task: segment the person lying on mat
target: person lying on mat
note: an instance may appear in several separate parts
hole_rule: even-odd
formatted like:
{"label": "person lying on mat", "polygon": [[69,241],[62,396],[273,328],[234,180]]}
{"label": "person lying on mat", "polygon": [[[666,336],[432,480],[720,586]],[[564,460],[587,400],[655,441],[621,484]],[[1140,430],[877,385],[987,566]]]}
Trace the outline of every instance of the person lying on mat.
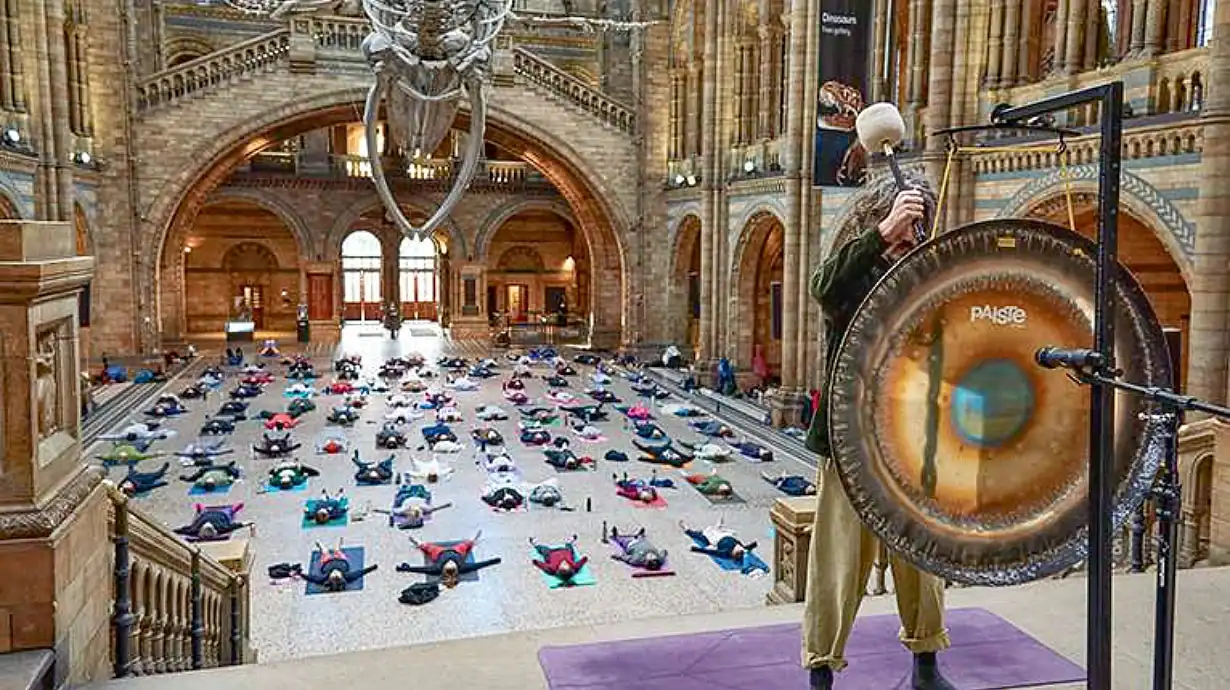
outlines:
{"label": "person lying on mat", "polygon": [[518,509],[524,504],[525,498],[524,494],[515,487],[505,484],[493,484],[488,486],[482,497],[483,501],[493,508],[500,510],[510,511]]}
{"label": "person lying on mat", "polygon": [[269,485],[285,490],[305,484],[309,478],[319,476],[320,472],[297,461],[282,461],[269,470]]}
{"label": "person lying on mat", "polygon": [[224,465],[211,464],[206,466],[198,467],[195,472],[179,476],[182,481],[192,483],[194,488],[207,492],[225,488],[231,486],[240,475],[240,471],[237,462],[233,461]]}
{"label": "person lying on mat", "polygon": [[734,531],[724,527],[724,520],[720,518],[716,524],[698,530],[690,529],[682,520],[679,524],[687,536],[701,543],[692,547],[691,551],[733,561],[737,563],[742,563],[746,554],[757,548],[757,542],[745,543],[738,539]]}
{"label": "person lying on mat", "polygon": [[773,476],[762,472],[762,478],[783,492],[790,496],[796,497],[816,494],[816,487],[812,482],[801,476],[797,475],[789,475],[783,470],[779,475]]}
{"label": "person lying on mat", "polygon": [[342,548],[342,539],[339,537],[338,546],[332,551],[325,549],[318,541],[315,546],[321,555],[319,568],[320,572],[303,574],[303,579],[327,590],[335,592],[344,590],[348,585],[377,569],[376,565],[368,566],[360,570],[352,571],[350,563]]}
{"label": "person lying on mat", "polygon": [[234,516],[244,507],[243,502],[226,506],[206,506],[197,502],[194,506],[195,516],[192,522],[185,526],[174,529],[174,532],[183,536],[189,541],[208,541],[224,539],[233,532],[251,525],[253,523],[237,521]]}
{"label": "person lying on mat", "polygon": [[637,478],[631,478],[625,473],[622,479],[612,475],[615,482],[617,495],[635,501],[647,503],[653,503],[658,497],[657,489],[651,481],[647,481]]}
{"label": "person lying on mat", "polygon": [[397,566],[397,572],[418,573],[437,576],[446,587],[455,587],[461,575],[477,571],[502,562],[501,558],[497,557],[483,561],[466,562],[481,534],[481,529],[473,539],[465,540],[449,545],[437,543],[422,543],[411,537],[410,542],[424,554],[428,562],[424,565],[414,566],[404,562]]}
{"label": "person lying on mat", "polygon": [[633,445],[645,455],[638,457],[638,461],[654,464],[668,465],[675,468],[680,468],[693,461],[694,457],[676,450],[670,442],[663,444],[648,444],[633,438]]}
{"label": "person lying on mat", "polygon": [[610,540],[614,542],[621,551],[616,554],[612,554],[612,559],[618,560],[633,566],[652,571],[660,570],[664,566],[668,552],[664,549],[657,548],[646,536],[646,531],[643,527],[632,535],[619,535],[617,528],[612,527],[609,536]]}
{"label": "person lying on mat", "polygon": [[578,536],[574,535],[566,544],[559,546],[546,546],[537,544],[533,537],[528,540],[539,558],[533,561],[535,566],[545,573],[567,584],[571,584],[573,579],[588,562],[588,557],[578,557],[574,544]]}
{"label": "person lying on mat", "polygon": [[304,515],[318,524],[323,525],[333,521],[341,519],[346,516],[349,508],[349,501],[341,488],[338,493],[332,496],[326,491],[322,491],[322,498],[307,501],[305,506]]}
{"label": "person lying on mat", "polygon": [[684,478],[691,484],[702,494],[708,496],[729,497],[734,494],[733,487],[729,481],[723,478],[714,472],[710,474],[696,474],[688,475]]}
{"label": "person lying on mat", "polygon": [[578,457],[571,450],[565,449],[549,449],[544,451],[546,458],[546,462],[558,470],[565,471],[572,471],[590,469],[594,468],[594,462],[592,458],[588,456]]}

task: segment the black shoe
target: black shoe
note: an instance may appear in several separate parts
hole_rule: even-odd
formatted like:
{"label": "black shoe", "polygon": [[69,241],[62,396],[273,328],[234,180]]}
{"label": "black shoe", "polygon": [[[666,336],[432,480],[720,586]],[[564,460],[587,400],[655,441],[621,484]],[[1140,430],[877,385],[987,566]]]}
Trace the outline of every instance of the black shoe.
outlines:
{"label": "black shoe", "polygon": [[957,690],[941,673],[935,653],[915,654],[911,685],[913,690]]}
{"label": "black shoe", "polygon": [[810,690],[832,690],[833,684],[833,670],[825,665],[824,667],[814,668],[810,670],[810,675],[809,686]]}

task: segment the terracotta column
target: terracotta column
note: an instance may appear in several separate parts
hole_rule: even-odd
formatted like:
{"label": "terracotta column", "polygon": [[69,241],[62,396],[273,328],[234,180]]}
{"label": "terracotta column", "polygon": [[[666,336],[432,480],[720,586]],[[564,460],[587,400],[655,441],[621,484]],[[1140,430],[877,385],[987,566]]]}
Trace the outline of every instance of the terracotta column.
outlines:
{"label": "terracotta column", "polygon": [[[950,126],[953,61],[953,46],[957,0],[932,0],[931,44],[927,101],[926,130],[932,132]],[[941,180],[945,163],[944,151],[945,142],[935,137],[929,137],[925,143],[927,154],[925,155],[927,176],[930,180]]]}
{"label": "terracotta column", "polygon": [[1040,52],[1039,48],[1041,41],[1040,31],[1034,29],[1041,26],[1039,19],[1041,0],[1020,0],[1021,4],[1020,18],[1019,23],[1020,27],[1016,65],[1017,83],[1022,84],[1027,82],[1035,76],[1033,65],[1033,57]]}
{"label": "terracotta column", "polygon": [[888,13],[888,0],[875,0],[873,8],[873,40],[872,73],[868,86],[870,91],[869,95],[872,102],[887,100],[888,85],[885,76],[885,63],[888,58],[889,48],[888,44],[891,31],[892,20]]}
{"label": "terracotta column", "polygon": [[1018,76],[1018,57],[1020,49],[1019,42],[1021,37],[1029,33],[1028,27],[1022,27],[1021,0],[1006,0],[1000,75],[998,85],[1002,88],[1010,88],[1016,85]]}
{"label": "terracotta column", "polygon": [[1073,73],[1080,70],[1084,63],[1085,35],[1090,14],[1088,0],[1068,0],[1069,8],[1067,19],[1065,59],[1064,67],[1067,73]]}
{"label": "terracotta column", "polygon": [[1148,56],[1156,55],[1162,49],[1167,21],[1167,0],[1147,0],[1147,14],[1145,22],[1144,54]]}
{"label": "terracotta column", "polygon": [[988,87],[995,88],[999,86],[1002,80],[1002,67],[1004,62],[1003,49],[1005,41],[1005,20],[1007,0],[991,0],[989,34],[987,56],[987,68],[985,74],[985,82]]}
{"label": "terracotta column", "polygon": [[26,103],[22,52],[21,11],[20,0],[0,0],[0,77],[0,108],[13,111],[25,111]]}
{"label": "terracotta column", "polygon": [[1227,401],[1227,337],[1230,333],[1227,312],[1230,307],[1230,272],[1225,269],[1230,263],[1230,39],[1230,2],[1218,2],[1212,19],[1214,36],[1223,37],[1212,41],[1206,75],[1205,102],[1201,117],[1205,144],[1200,163],[1200,194],[1197,209],[1197,226],[1191,283],[1191,317],[1187,393],[1223,404]]}
{"label": "terracotta column", "polygon": [[716,72],[718,29],[718,16],[714,6],[706,6],[704,37],[701,65],[693,64],[692,76],[702,76],[700,90],[695,89],[695,79],[689,90],[698,107],[689,111],[689,126],[696,127],[694,113],[700,111],[699,142],[701,185],[702,214],[700,233],[700,331],[698,359],[707,362],[716,359],[716,274],[714,260],[715,237],[719,236],[717,206],[717,181],[713,173],[713,159],[719,155],[716,138],[718,91]]}
{"label": "terracotta column", "polygon": [[919,112],[927,100],[925,91],[930,38],[928,15],[926,11],[926,0],[910,0],[909,9],[909,30],[910,34],[907,51],[909,72],[909,82],[907,92],[907,125],[911,143],[915,143],[920,131]]}
{"label": "terracotta column", "polygon": [[1054,21],[1055,26],[1053,47],[1053,66],[1052,71],[1057,74],[1062,73],[1066,70],[1067,61],[1068,29],[1069,31],[1068,20],[1072,3],[1078,0],[1059,0]]}
{"label": "terracotta column", "polygon": [[778,57],[776,47],[776,37],[770,22],[770,18],[762,16],[758,29],[759,51],[759,97],[757,117],[756,139],[770,139],[778,135],[773,126],[773,115],[777,101],[776,95],[779,81],[775,79]]}
{"label": "terracotta column", "polygon": [[105,679],[109,650],[109,607],[101,604],[111,597],[110,543],[107,537],[107,504],[100,483],[104,473],[81,462],[78,294],[93,275],[94,258],[76,256],[74,227],[64,222],[4,221],[0,223],[0,328],[6,335],[4,351],[0,355],[4,390],[0,450],[0,583],[0,653],[38,649],[71,650],[72,663],[57,664],[55,685]]}
{"label": "terracotta column", "polygon": [[1130,55],[1137,56],[1144,50],[1146,32],[1146,22],[1147,4],[1148,0],[1132,0],[1131,7],[1130,41],[1129,46]]}

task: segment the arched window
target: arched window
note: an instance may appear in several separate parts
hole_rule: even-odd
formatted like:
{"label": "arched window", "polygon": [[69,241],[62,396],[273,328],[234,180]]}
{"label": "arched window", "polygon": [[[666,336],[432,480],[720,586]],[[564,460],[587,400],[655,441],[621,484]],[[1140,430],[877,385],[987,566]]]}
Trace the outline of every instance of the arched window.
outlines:
{"label": "arched window", "polygon": [[407,318],[420,319],[434,319],[436,298],[435,270],[436,252],[435,246],[431,239],[424,237],[414,238],[406,237],[401,242],[399,249],[399,281],[403,316]]}
{"label": "arched window", "polygon": [[381,271],[382,253],[379,239],[371,232],[362,230],[351,233],[342,243],[343,302],[345,318],[351,320],[379,319],[381,308]]}

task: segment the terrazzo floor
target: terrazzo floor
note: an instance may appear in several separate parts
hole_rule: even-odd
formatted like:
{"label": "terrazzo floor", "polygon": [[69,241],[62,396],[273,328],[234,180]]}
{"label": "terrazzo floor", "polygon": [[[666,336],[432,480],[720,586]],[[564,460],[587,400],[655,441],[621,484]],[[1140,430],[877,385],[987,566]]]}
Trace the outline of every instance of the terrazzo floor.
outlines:
{"label": "terrazzo floor", "polygon": [[[640,508],[615,495],[612,473],[648,477],[654,466],[638,462],[616,463],[601,459],[608,449],[620,449],[635,459],[631,428],[613,409],[610,421],[597,423],[609,441],[602,443],[573,442],[573,451],[597,459],[597,471],[560,473],[545,463],[541,450],[519,443],[515,429],[519,416],[503,398],[499,387],[512,368],[505,355],[478,342],[449,342],[431,325],[404,328],[398,341],[369,326],[344,329],[338,352],[363,356],[364,374],[374,374],[386,357],[419,351],[432,366],[439,355],[496,358],[501,376],[484,380],[479,391],[454,393],[464,421],[451,425],[466,448],[459,454],[439,456],[456,468],[450,479],[432,486],[436,503],[453,502],[419,530],[403,531],[390,527],[384,515],[374,514],[345,526],[305,529],[301,524],[304,501],[344,487],[354,509],[389,508],[396,486],[361,487],[353,479],[354,467],[345,455],[315,455],[315,444],[327,427],[326,412],[341,396],[317,396],[318,410],[307,414],[291,434],[302,444],[298,458],[321,471],[305,492],[265,493],[260,487],[274,461],[255,456],[249,449],[265,429],[260,421],[241,422],[227,442],[246,475],[223,497],[208,497],[207,504],[244,502],[241,519],[256,523],[253,537],[252,641],[263,661],[566,626],[590,625],[763,606],[772,579],[723,571],[706,556],[689,552],[690,540],[679,530],[680,520],[701,527],[722,518],[746,540],[758,540],[760,557],[771,563],[772,539],[768,508],[781,493],[760,478],[761,471],[786,471],[810,477],[814,471],[789,459],[760,465],[741,458],[721,465],[720,474],[732,482],[743,503],[716,506],[685,483],[677,470],[659,468],[682,487],[665,493],[667,508]],[[479,499],[487,474],[476,465],[468,432],[477,425],[473,411],[482,404],[498,404],[512,414],[510,420],[493,423],[530,484],[556,476],[572,512],[541,508],[517,513],[495,513]],[[400,561],[421,562],[407,536],[428,542],[471,538],[481,529],[477,558],[503,557],[503,563],[481,571],[478,582],[464,582],[424,607],[399,604],[398,593],[423,576],[395,572]],[[365,578],[363,590],[305,596],[303,581],[274,586],[265,576],[267,565],[283,562],[308,564],[316,541],[332,546],[339,539],[365,549],[366,562],[380,567]],[[655,543],[670,550],[669,566],[677,576],[634,579],[628,567],[611,559],[612,547],[600,541],[604,521],[623,530],[645,527]],[[529,537],[544,543],[561,543],[576,534],[580,553],[590,556],[596,585],[550,590],[530,560]],[[188,495],[188,484],[177,479],[135,502],[172,528],[187,524],[200,497]],[[154,451],[175,452],[194,440],[203,420],[226,399],[215,394],[209,400],[185,401],[191,412],[168,422],[178,436],[155,444]],[[385,395],[373,394],[358,423],[345,432],[366,460],[383,459],[389,451],[377,450],[374,439],[387,408]],[[276,380],[250,406],[251,411],[286,409],[284,367],[269,359]],[[396,470],[409,470],[412,456],[429,461],[430,454],[417,451],[421,428],[435,419],[429,414],[405,427],[411,446],[397,453]],[[674,439],[699,440],[683,419],[657,413],[657,421]],[[550,406],[540,368],[525,386],[532,403]],[[569,390],[582,397],[593,368],[575,364]],[[332,360],[316,356],[317,389],[331,381]],[[610,387],[626,404],[641,400],[618,375]],[[233,376],[223,385],[223,397],[238,380]],[[690,472],[708,471],[709,466],[694,462]]]}

